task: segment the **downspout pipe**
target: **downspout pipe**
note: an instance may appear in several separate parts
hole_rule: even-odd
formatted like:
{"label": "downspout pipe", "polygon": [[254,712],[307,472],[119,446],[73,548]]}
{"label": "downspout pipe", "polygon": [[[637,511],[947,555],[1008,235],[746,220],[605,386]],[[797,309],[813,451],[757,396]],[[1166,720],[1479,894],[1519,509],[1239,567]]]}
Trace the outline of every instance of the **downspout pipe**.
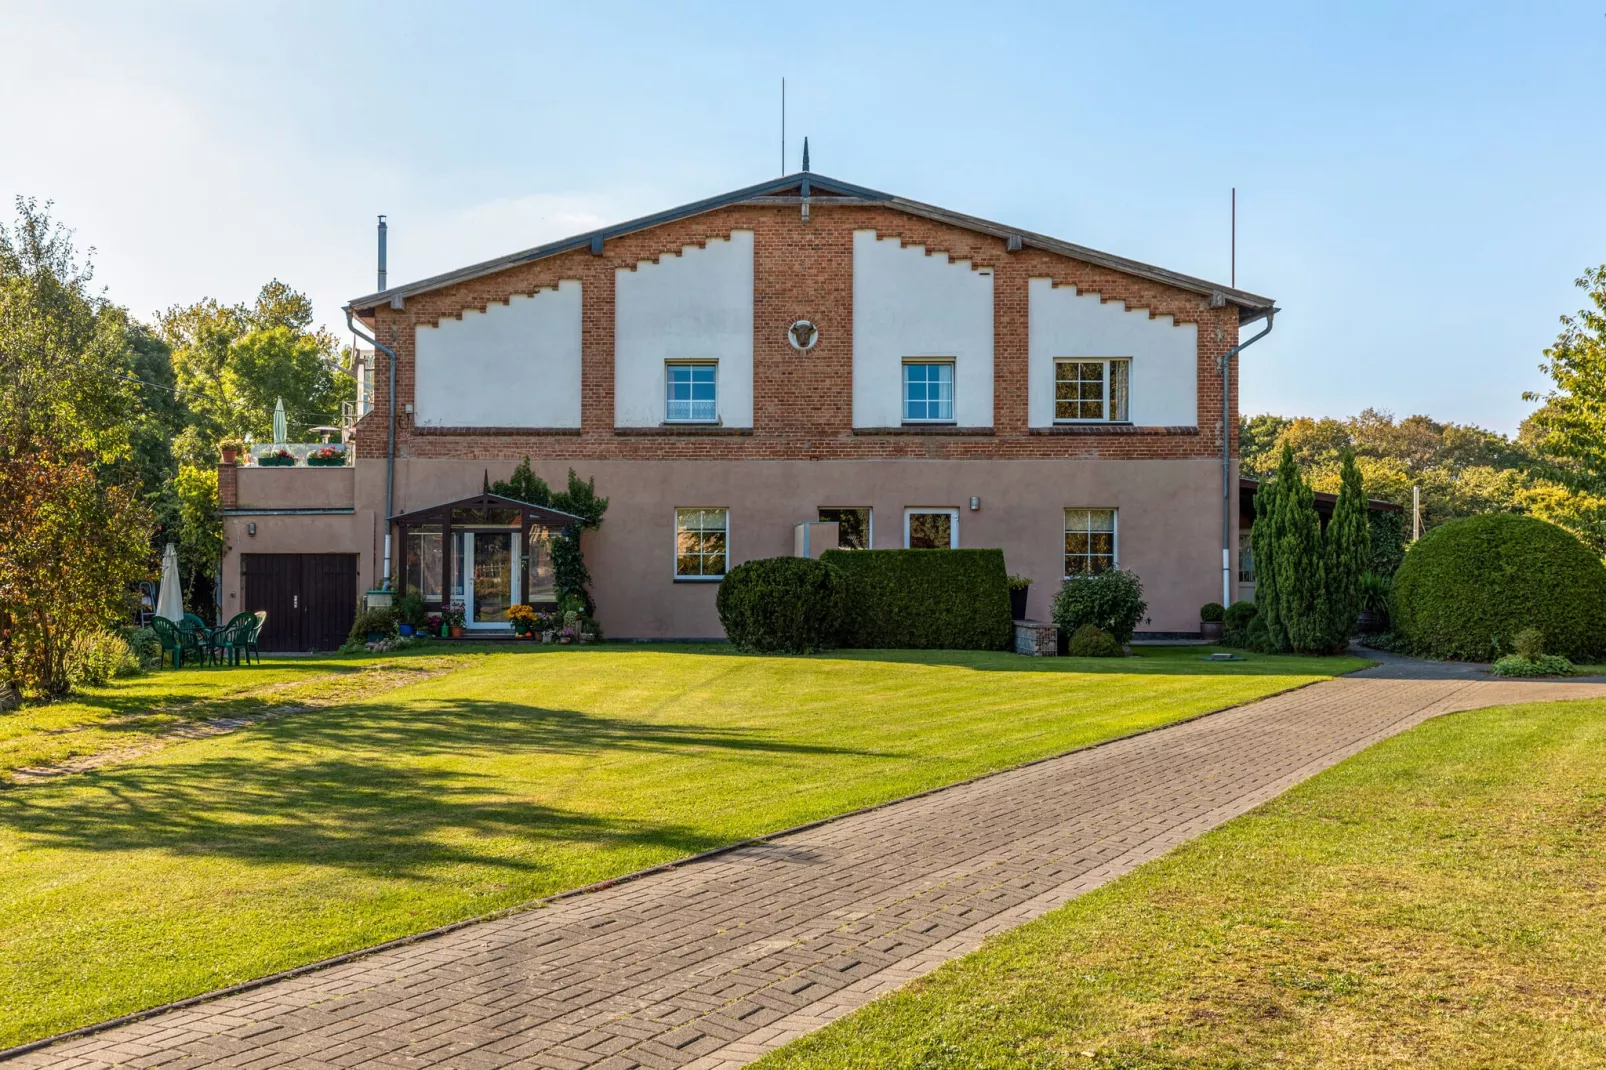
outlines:
{"label": "downspout pipe", "polygon": [[396,377],[397,355],[393,349],[384,345],[359,327],[350,306],[344,306],[348,329],[358,338],[386,354],[389,371],[389,383],[387,403],[389,417],[386,462],[386,503],[382,582],[382,589],[391,589],[392,539],[390,518],[394,513],[393,497],[394,483],[396,426]]}
{"label": "downspout pipe", "polygon": [[1222,563],[1222,605],[1227,606],[1232,604],[1231,541],[1231,518],[1235,503],[1231,476],[1230,453],[1232,429],[1229,422],[1231,415],[1231,374],[1232,360],[1243,350],[1267,336],[1272,330],[1276,308],[1267,310],[1265,327],[1260,332],[1228,351],[1221,359],[1223,408],[1223,435],[1221,448],[1222,470],[1222,504],[1221,527]]}

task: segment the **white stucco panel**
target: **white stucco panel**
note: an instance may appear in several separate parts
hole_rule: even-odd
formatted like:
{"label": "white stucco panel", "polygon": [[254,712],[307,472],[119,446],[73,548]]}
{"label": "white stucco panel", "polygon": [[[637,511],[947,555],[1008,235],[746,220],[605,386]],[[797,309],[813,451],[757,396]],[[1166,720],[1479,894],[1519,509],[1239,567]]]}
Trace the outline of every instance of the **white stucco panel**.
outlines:
{"label": "white stucco panel", "polygon": [[665,362],[673,359],[717,360],[717,415],[723,426],[747,428],[753,426],[753,348],[754,232],[736,229],[727,239],[712,239],[704,246],[687,246],[680,253],[615,271],[615,425],[623,427],[659,426],[665,419]]}
{"label": "white stucco panel", "polygon": [[470,308],[458,319],[444,319],[436,326],[418,325],[415,335],[415,421],[419,426],[579,428],[581,421],[581,336],[582,284],[576,280],[564,280],[555,288],[511,297],[507,304],[491,303],[484,312]]}
{"label": "white stucco panel", "polygon": [[1130,421],[1139,426],[1197,426],[1197,324],[1176,324],[1168,314],[1151,318],[1147,309],[1127,309],[1123,301],[1103,301],[1098,293],[1079,293],[1074,286],[1055,286],[1049,278],[1029,279],[1029,426],[1050,428],[1054,423],[1055,358],[1131,358]]}
{"label": "white stucco panel", "polygon": [[902,424],[902,365],[908,357],[945,357],[954,359],[955,422],[960,426],[989,427],[993,426],[993,277],[990,269],[974,269],[969,260],[950,261],[946,253],[927,254],[923,245],[904,246],[897,238],[879,239],[874,229],[854,232],[853,291],[853,421],[855,427],[888,427]]}

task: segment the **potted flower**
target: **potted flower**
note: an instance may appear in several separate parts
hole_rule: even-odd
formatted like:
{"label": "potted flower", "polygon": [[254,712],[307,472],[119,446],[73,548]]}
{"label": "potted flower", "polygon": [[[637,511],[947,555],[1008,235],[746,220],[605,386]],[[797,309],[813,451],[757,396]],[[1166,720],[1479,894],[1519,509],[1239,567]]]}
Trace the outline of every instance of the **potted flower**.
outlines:
{"label": "potted flower", "polygon": [[256,462],[258,466],[295,466],[297,462],[293,453],[286,448],[281,447],[258,456]]}
{"label": "potted flower", "polygon": [[1201,607],[1200,614],[1200,637],[1213,642],[1221,640],[1223,633],[1223,622],[1225,610],[1221,604],[1211,602]]}
{"label": "potted flower", "polygon": [[1026,620],[1028,594],[1032,579],[1012,574],[1008,578],[1008,587],[1010,596],[1012,620]]}
{"label": "potted flower", "polygon": [[238,456],[246,450],[245,444],[240,439],[226,439],[220,442],[219,447],[223,465],[236,465]]}
{"label": "potted flower", "polygon": [[426,616],[422,634],[429,636],[443,636],[447,633],[443,629],[442,617],[440,613],[431,613]]}
{"label": "potted flower", "polygon": [[532,606],[525,604],[513,604],[508,611],[508,617],[518,635],[528,639],[534,631],[538,615]]}
{"label": "potted flower", "polygon": [[446,611],[442,613],[443,623],[443,630],[452,638],[462,638],[466,616],[463,602],[454,600]]}
{"label": "potted flower", "polygon": [[308,454],[306,460],[307,466],[322,466],[327,467],[344,466],[346,462],[346,452],[344,446],[326,445]]}

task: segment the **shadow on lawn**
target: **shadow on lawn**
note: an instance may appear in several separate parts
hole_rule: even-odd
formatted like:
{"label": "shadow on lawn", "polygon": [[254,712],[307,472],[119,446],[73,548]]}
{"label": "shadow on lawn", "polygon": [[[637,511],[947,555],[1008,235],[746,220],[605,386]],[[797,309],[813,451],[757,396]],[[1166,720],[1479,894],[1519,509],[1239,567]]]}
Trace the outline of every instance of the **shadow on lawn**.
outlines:
{"label": "shadow on lawn", "polygon": [[684,825],[603,817],[541,805],[512,794],[525,787],[492,773],[417,765],[415,758],[455,755],[469,762],[483,758],[647,751],[721,751],[750,754],[879,756],[877,752],[776,741],[750,730],[656,723],[493,701],[449,700],[400,706],[342,706],[258,726],[247,741],[251,754],[222,754],[114,768],[55,783],[0,792],[0,824],[36,846],[99,852],[153,850],[184,856],[223,856],[247,862],[324,865],[382,876],[423,878],[442,865],[482,865],[524,873],[544,869],[544,848],[575,843],[607,850],[648,848],[661,857],[677,857],[714,847],[726,840]]}
{"label": "shadow on lawn", "polygon": [[159,851],[178,856],[228,858],[248,863],[328,866],[378,877],[429,878],[444,866],[487,866],[515,873],[533,873],[546,867],[543,848],[583,842],[604,849],[651,848],[676,857],[717,846],[716,838],[679,825],[605,818],[548,807],[500,793],[504,783],[494,775],[379,765],[346,759],[264,764],[238,756],[138,767],[100,775],[70,794],[22,792],[0,795],[0,822],[36,846],[94,852]]}
{"label": "shadow on lawn", "polygon": [[[889,649],[841,649],[813,655],[750,655],[801,660],[837,660],[951,667],[994,672],[1212,676],[1317,675],[1341,671],[1333,663],[1341,658],[1257,654],[1223,647],[1194,645],[1170,647],[1138,647],[1134,657],[1114,658],[1030,657],[1003,651]],[[604,644],[594,648],[577,648],[592,654],[650,652],[727,657],[746,657],[725,643]],[[1232,662],[1211,662],[1204,660],[1205,654],[1231,652],[1243,660]],[[531,652],[549,652],[555,655],[576,652],[576,648],[535,647]]]}

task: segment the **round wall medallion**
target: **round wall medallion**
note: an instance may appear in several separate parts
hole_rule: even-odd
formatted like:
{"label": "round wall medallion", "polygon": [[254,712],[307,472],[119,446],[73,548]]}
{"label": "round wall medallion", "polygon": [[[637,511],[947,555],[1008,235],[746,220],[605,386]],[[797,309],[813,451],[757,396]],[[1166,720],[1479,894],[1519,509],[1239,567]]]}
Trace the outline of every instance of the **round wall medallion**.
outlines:
{"label": "round wall medallion", "polygon": [[816,343],[818,339],[818,330],[810,321],[800,320],[793,323],[788,329],[787,334],[790,344],[796,349],[803,351],[811,349]]}

